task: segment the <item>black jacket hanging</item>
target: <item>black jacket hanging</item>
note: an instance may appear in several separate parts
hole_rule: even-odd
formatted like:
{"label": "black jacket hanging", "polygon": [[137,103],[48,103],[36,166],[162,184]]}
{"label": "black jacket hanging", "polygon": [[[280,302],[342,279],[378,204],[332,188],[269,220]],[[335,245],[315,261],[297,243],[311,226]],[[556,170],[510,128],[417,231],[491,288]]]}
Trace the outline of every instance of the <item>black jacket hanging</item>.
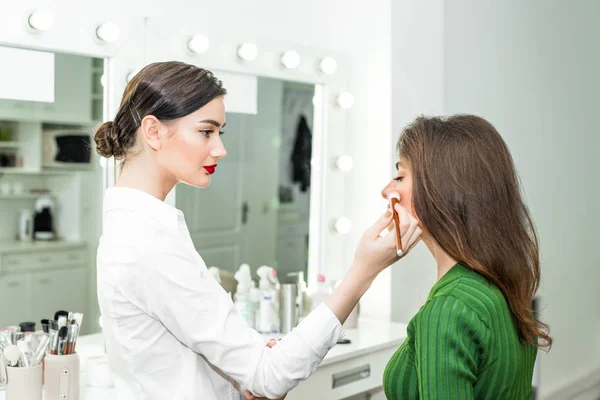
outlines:
{"label": "black jacket hanging", "polygon": [[300,189],[303,193],[310,187],[311,167],[312,143],[312,134],[305,118],[303,114],[300,117],[296,131],[295,141],[291,156],[292,166],[292,181],[300,183]]}

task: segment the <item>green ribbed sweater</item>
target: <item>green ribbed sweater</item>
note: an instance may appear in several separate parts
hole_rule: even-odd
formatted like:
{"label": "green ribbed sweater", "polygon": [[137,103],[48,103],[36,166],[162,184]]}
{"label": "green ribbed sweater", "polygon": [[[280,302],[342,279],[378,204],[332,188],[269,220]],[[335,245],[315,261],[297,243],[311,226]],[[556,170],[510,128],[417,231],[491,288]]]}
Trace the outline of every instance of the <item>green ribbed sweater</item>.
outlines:
{"label": "green ribbed sweater", "polygon": [[391,400],[420,399],[442,400],[449,399],[455,400],[470,399],[519,400],[532,398],[532,377],[537,348],[520,342],[516,325],[505,298],[500,290],[477,273],[461,265],[456,265],[441,278],[433,287],[425,304],[408,324],[407,338],[388,363],[384,375],[384,387],[387,398]]}

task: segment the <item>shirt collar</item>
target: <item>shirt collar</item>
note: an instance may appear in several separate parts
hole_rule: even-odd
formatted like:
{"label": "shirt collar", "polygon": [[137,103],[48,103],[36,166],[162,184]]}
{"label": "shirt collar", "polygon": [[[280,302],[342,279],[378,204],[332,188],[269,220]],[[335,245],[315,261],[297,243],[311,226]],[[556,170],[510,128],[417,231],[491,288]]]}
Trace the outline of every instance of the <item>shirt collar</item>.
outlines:
{"label": "shirt collar", "polygon": [[147,193],[137,189],[122,187],[113,187],[106,190],[104,199],[105,211],[113,209],[124,209],[144,214],[145,217],[153,219],[167,226],[174,227],[178,227],[180,221],[184,220],[183,213],[176,208]]}

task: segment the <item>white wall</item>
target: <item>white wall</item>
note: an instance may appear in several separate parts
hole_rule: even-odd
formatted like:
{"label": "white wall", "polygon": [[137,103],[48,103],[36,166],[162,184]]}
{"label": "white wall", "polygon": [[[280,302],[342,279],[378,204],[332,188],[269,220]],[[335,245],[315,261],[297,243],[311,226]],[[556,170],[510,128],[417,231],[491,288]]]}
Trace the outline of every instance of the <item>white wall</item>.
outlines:
{"label": "white wall", "polygon": [[[523,183],[526,197],[539,231],[542,261],[542,319],[550,324],[555,344],[550,354],[543,354],[541,369],[541,398],[574,398],[570,386],[583,388],[587,380],[597,380],[600,375],[600,291],[600,261],[595,242],[600,236],[600,213],[594,205],[600,192],[596,154],[600,144],[596,119],[598,105],[600,58],[598,50],[600,3],[592,0],[567,2],[556,0],[482,2],[475,0],[457,0],[445,3],[441,22],[440,8],[425,10],[413,4],[412,15],[405,15],[393,6],[394,27],[393,36],[393,125],[395,132],[405,121],[404,116],[412,114],[411,106],[416,104],[417,112],[427,114],[468,112],[478,114],[490,120],[505,138],[511,150]],[[429,268],[431,263],[423,261],[420,252],[407,260],[406,268],[394,268],[392,288],[402,288],[402,293],[394,293],[392,314],[395,320],[407,321],[427,294],[422,289],[429,284],[430,274],[417,268]]]}
{"label": "white wall", "polygon": [[484,4],[475,0],[462,0],[445,5],[445,104],[447,113],[472,112],[488,118],[504,136],[512,152],[524,185],[526,196],[539,230],[543,273],[541,290],[542,318],[550,324],[555,345],[550,353],[542,358],[541,373],[542,393],[549,393],[594,370],[600,371],[600,290],[600,259],[595,242],[600,236],[600,213],[595,205],[600,189],[596,159],[600,141],[597,124],[600,59],[598,50],[600,3],[596,1],[576,1],[572,2],[539,0],[526,2],[515,0]]}
{"label": "white wall", "polygon": [[[386,184],[395,172],[394,164],[398,156],[395,146],[402,128],[421,114],[442,114],[444,110],[444,50],[443,46],[444,10],[444,0],[436,0],[432,2],[418,2],[410,0],[400,0],[392,3],[392,104],[392,119],[393,139],[388,151],[393,157],[394,163],[389,164],[386,174]],[[424,303],[437,276],[435,263],[424,244],[419,244],[407,257],[392,267],[391,315],[394,321],[407,323]]]}

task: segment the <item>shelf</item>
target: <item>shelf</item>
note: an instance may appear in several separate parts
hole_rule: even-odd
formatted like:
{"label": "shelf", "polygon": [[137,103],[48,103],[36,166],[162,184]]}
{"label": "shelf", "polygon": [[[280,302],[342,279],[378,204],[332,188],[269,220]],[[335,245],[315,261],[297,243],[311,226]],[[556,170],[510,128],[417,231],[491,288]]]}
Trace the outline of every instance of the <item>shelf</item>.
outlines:
{"label": "shelf", "polygon": [[0,149],[3,148],[18,148],[20,147],[20,143],[19,142],[7,141],[0,141]]}
{"label": "shelf", "polygon": [[0,167],[0,175],[3,174],[40,175],[62,175],[82,171],[80,170],[64,170],[66,171],[58,170],[41,170],[19,167]]}
{"label": "shelf", "polygon": [[31,193],[26,193],[24,194],[18,194],[4,195],[0,194],[0,200],[11,200],[32,199],[37,199],[41,197],[54,197],[54,195],[50,193],[41,193],[37,194]]}
{"label": "shelf", "polygon": [[81,248],[85,246],[85,242],[79,241],[68,241],[64,240],[46,241],[34,241],[29,242],[11,241],[5,241],[0,244],[0,254],[5,253],[28,252],[55,250],[64,250],[76,248]]}

